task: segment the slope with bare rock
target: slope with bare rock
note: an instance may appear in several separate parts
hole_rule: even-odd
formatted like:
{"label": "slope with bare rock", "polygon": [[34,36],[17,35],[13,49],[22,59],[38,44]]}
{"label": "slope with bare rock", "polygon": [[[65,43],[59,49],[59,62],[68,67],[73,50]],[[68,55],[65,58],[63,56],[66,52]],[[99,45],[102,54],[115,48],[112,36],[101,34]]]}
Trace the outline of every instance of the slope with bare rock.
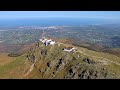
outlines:
{"label": "slope with bare rock", "polygon": [[[29,47],[31,48],[25,52],[25,53],[17,57],[14,57],[14,60],[2,66],[0,66],[0,78],[9,78],[34,79],[111,79],[120,78],[120,70],[119,72],[120,66],[120,58],[116,56],[110,54],[104,53],[101,52],[101,53],[89,50],[85,48],[75,46],[58,42],[54,45],[50,45],[46,46],[42,43],[40,42],[38,42]],[[77,50],[69,52],[62,50],[66,47],[68,47],[69,46],[73,47]]]}

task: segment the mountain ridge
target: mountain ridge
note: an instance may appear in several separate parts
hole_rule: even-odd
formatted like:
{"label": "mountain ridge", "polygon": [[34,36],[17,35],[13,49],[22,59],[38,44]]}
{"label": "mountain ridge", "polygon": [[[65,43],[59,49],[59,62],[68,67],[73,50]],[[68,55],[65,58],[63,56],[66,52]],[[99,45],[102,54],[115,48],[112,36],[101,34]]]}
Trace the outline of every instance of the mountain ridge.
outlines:
{"label": "mountain ridge", "polygon": [[[53,70],[55,72],[51,73],[52,71],[51,72],[49,71],[50,69],[49,69],[49,66],[45,65],[46,66],[46,68],[44,68],[45,70],[42,71],[40,70],[40,72],[41,72],[45,74],[42,78],[50,78],[51,77],[51,78],[72,78],[72,77],[70,77],[70,75],[69,75],[70,73],[68,74],[69,70],[72,70],[71,67],[74,67],[75,68],[78,65],[78,67],[80,67],[79,64],[84,63],[83,66],[81,66],[81,68],[85,68],[85,71],[82,72],[82,70],[81,70],[81,75],[82,75],[82,73],[85,73],[85,74],[91,72],[89,71],[89,68],[92,68],[93,70],[92,71],[94,72],[93,66],[95,68],[97,67],[98,68],[98,71],[97,70],[95,70],[97,72],[100,73],[101,76],[105,69],[104,68],[99,68],[96,65],[94,65],[95,63],[99,63],[94,61],[94,60],[91,60],[91,59],[90,60],[88,56],[86,57],[86,56],[85,57],[83,52],[81,53],[78,51],[74,53],[74,52],[72,53],[72,52],[64,52],[64,51],[62,51],[64,46],[64,45],[66,46],[68,46],[67,44],[60,43],[60,45],[62,45],[61,47],[60,46],[56,46],[56,49],[55,46],[48,46],[48,47],[45,46],[43,50],[43,53],[42,53],[44,57],[42,57],[42,59],[45,59],[45,62],[44,61],[40,61],[38,60],[38,62],[43,62],[44,63],[46,62],[46,64],[50,64],[50,62],[52,62],[54,60],[54,62],[53,63],[56,63],[56,66],[54,64],[51,65],[54,66],[54,69]],[[45,50],[45,48],[48,48],[51,49],[50,51],[48,50],[48,52],[52,54],[52,57],[49,58],[46,56],[47,55],[47,51]],[[75,54],[75,53],[79,53],[79,55],[81,55],[82,58],[80,58],[81,60],[77,60],[76,58],[78,57],[72,56],[73,54]],[[66,53],[68,55],[68,57],[66,56],[65,58],[60,58],[60,55],[62,55],[62,53],[61,52]],[[93,78],[94,80],[95,76],[94,77],[92,76],[91,77],[89,75],[85,77],[84,74],[83,74],[83,77],[81,76],[81,79],[83,79],[83,78],[91,78],[92,79]],[[57,60],[55,61],[54,59],[58,56],[53,56],[56,55],[56,53],[58,53],[59,54],[59,57],[57,59],[59,59],[59,60]],[[56,51],[58,47],[60,47],[62,49],[60,50],[58,52]],[[39,64],[37,63],[37,64],[35,64],[35,67],[39,68]],[[47,75],[45,74],[46,72],[47,71],[47,74],[48,74],[48,72],[51,73],[50,75],[46,76],[45,75]],[[78,76],[73,76],[73,78],[78,79],[79,77],[78,77],[79,75]],[[53,51],[55,54],[51,53],[52,51],[51,51],[52,50],[52,47],[54,50]],[[99,76],[95,78],[103,78],[103,77],[99,77]],[[67,67],[66,69],[67,69],[67,71],[65,70],[65,67]],[[55,70],[56,67],[58,69],[58,71],[57,70]],[[74,74],[79,73],[77,72],[75,73],[74,71]],[[64,77],[59,77],[63,75]],[[67,58],[69,58],[67,62]],[[78,61],[74,61],[74,59]],[[70,65],[68,63],[72,63]],[[58,66],[62,65],[61,67]],[[51,59],[51,60],[48,60],[48,59]],[[76,63],[76,64],[73,64],[73,63]],[[67,64],[68,64],[68,67],[67,67]],[[53,75],[52,77],[51,74]],[[55,53],[55,51],[57,52]],[[52,60],[51,58],[53,58]],[[62,62],[62,60],[64,61]],[[60,70],[58,68],[60,68]],[[47,57],[47,60],[46,57]],[[65,63],[68,62],[68,63]],[[105,72],[107,73],[106,71]],[[63,73],[60,73],[63,72]],[[50,55],[48,54],[50,56]],[[62,57],[64,57],[62,56]],[[65,62],[63,63],[63,62]],[[41,64],[43,64],[41,63]],[[58,63],[58,65],[57,64]],[[97,65],[99,65],[97,64]],[[42,68],[40,67],[40,68]],[[61,74],[63,74],[61,75]],[[70,45],[69,45],[70,46]],[[54,47],[54,48],[53,48]],[[69,54],[70,54],[70,55]],[[83,55],[82,54],[83,54]],[[72,57],[71,56],[72,56]],[[80,56],[79,56],[80,57]],[[54,58],[53,57],[54,57]],[[66,57],[67,57],[67,58]],[[60,59],[59,58],[60,58]],[[71,59],[72,58],[72,59]],[[73,64],[73,65],[72,64]],[[85,65],[84,65],[85,64]],[[38,66],[38,67],[37,67]],[[52,68],[53,68],[53,67]],[[68,68],[68,69],[67,69]],[[69,69],[69,70],[68,70]],[[48,70],[48,71],[47,70]],[[65,70],[65,71],[64,71]],[[88,70],[88,71],[87,71]],[[86,71],[86,72],[85,71]],[[56,74],[55,74],[56,73]],[[55,75],[54,75],[55,74]],[[59,76],[60,75],[60,76]],[[109,76],[109,75],[108,75]],[[104,78],[105,78],[105,77]]]}
{"label": "mountain ridge", "polygon": [[[120,66],[119,68],[120,62],[120,58],[116,56],[109,54],[105,53],[101,53],[89,50],[85,48],[79,47],[72,45],[64,43],[57,42],[55,45],[50,45],[46,46],[41,42],[40,41],[31,45],[30,46],[29,48],[25,49],[23,49],[24,53],[21,55],[17,57],[13,57],[16,58],[11,62],[6,65],[2,66],[0,66],[0,78],[11,78],[30,79],[113,79],[120,78],[120,71],[119,73]],[[66,52],[62,50],[66,47],[69,46],[73,47],[77,49],[75,52]],[[4,68],[4,72],[2,72],[3,70]]]}

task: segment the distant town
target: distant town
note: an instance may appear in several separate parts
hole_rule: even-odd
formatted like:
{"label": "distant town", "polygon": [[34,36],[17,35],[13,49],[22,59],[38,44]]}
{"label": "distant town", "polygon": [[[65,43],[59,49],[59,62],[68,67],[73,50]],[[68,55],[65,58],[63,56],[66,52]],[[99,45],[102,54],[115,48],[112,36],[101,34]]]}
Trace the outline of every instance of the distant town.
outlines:
{"label": "distant town", "polygon": [[[89,25],[71,26],[44,26],[46,27],[40,26],[21,26],[13,28],[0,28],[0,51],[8,50],[5,48],[7,47],[11,47],[10,50],[17,50],[13,48],[19,48],[23,45],[25,45],[39,41],[39,39],[43,37],[43,34],[46,37],[50,38],[63,39],[63,40],[67,39],[67,42],[65,43],[70,43],[74,45],[80,46],[95,50],[99,50],[113,48],[119,48],[120,46],[120,36],[119,38],[120,32],[120,25],[116,24],[117,25],[101,24],[99,25]],[[56,42],[50,42],[54,44]]]}

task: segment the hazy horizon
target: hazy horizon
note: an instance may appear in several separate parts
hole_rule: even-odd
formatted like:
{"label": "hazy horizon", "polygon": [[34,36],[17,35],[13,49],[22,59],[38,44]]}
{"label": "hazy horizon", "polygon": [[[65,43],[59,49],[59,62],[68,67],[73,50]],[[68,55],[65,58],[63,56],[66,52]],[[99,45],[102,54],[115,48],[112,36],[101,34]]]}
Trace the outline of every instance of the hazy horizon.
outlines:
{"label": "hazy horizon", "polygon": [[0,27],[23,26],[52,26],[50,25],[54,26],[69,25],[73,25],[77,26],[80,25],[97,24],[119,24],[120,22],[120,12],[118,11],[0,11]]}
{"label": "hazy horizon", "polygon": [[115,21],[107,19],[99,19],[93,18],[95,19],[91,18],[87,19],[89,18],[77,18],[63,17],[59,18],[55,17],[57,18],[53,17],[48,17],[46,18],[29,18],[19,19],[21,18],[15,19],[0,19],[0,27],[7,27],[11,26],[9,27],[13,26],[11,27],[18,26],[61,26],[65,25],[74,26],[84,25],[97,24],[118,24],[120,23],[119,21]]}
{"label": "hazy horizon", "polygon": [[99,18],[97,19],[101,18],[101,19],[103,18],[107,19],[105,18],[112,19],[119,19],[120,21],[120,12],[118,11],[0,11],[0,18],[4,18],[4,19],[8,18],[6,19],[11,18],[30,18],[35,17],[33,18],[38,17],[72,17],[87,18]]}

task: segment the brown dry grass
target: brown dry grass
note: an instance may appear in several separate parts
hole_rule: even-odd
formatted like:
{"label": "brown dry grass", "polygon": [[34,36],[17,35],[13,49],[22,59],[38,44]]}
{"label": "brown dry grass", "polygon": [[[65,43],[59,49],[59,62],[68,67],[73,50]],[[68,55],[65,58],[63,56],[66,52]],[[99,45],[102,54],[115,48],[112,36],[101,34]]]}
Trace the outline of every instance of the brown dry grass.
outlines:
{"label": "brown dry grass", "polygon": [[4,65],[14,60],[14,57],[10,57],[9,58],[8,53],[0,53],[0,66],[3,65]]}

